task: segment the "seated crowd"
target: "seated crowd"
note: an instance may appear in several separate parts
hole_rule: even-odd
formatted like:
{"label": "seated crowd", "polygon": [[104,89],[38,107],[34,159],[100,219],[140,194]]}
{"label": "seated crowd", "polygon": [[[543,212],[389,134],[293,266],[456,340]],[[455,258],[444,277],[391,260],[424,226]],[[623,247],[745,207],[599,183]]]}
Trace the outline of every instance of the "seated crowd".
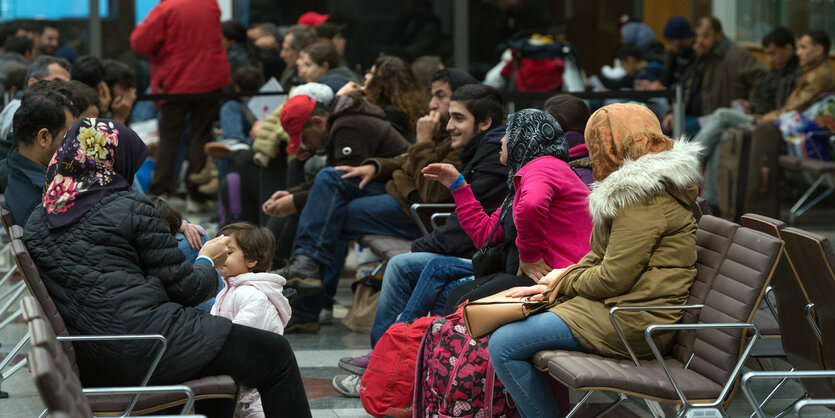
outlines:
{"label": "seated crowd", "polygon": [[[0,164],[0,184],[8,207],[71,334],[163,334],[169,344],[150,384],[175,384],[198,377],[227,374],[242,387],[235,402],[196,402],[197,411],[208,416],[311,416],[299,367],[284,333],[317,333],[331,317],[348,244],[370,234],[410,239],[411,251],[387,260],[369,340],[372,351],[391,325],[427,316],[454,314],[463,303],[499,293],[533,300],[553,298],[546,311],[496,329],[487,342],[492,366],[522,416],[559,416],[556,401],[529,358],[544,349],[572,350],[624,358],[627,353],[607,316],[609,307],[619,305],[684,305],[696,274],[696,224],[690,209],[700,190],[707,202],[717,207],[717,149],[723,130],[743,124],[779,124],[781,113],[808,109],[822,93],[835,92],[828,33],[815,29],[799,36],[777,27],[761,40],[771,70],[723,34],[721,22],[709,16],[696,21],[695,31],[684,17],[671,18],[664,30],[668,52],[659,51],[653,33],[631,21],[618,52],[623,77],[604,81],[615,89],[656,90],[685,86],[685,130],[692,139],[670,137],[672,118],[669,102],[613,103],[595,109],[573,95],[555,94],[540,108],[506,113],[502,92],[459,69],[433,65],[419,75],[401,58],[382,54],[362,79],[344,64],[342,27],[313,12],[279,36],[274,24],[260,24],[248,29],[234,21],[220,23],[217,7],[190,8],[186,0],[160,3],[131,33],[131,47],[150,58],[150,94],[240,92],[228,102],[185,97],[160,102],[149,114],[160,121],[152,177],[146,186],[137,179],[150,150],[128,123],[146,119],[137,98],[137,77],[128,65],[87,55],[70,61],[52,56],[49,44],[11,31],[3,47],[24,59],[25,76],[14,98],[0,113],[0,138],[10,145]],[[90,386],[135,385],[151,360],[150,343],[117,341],[77,345],[81,381]],[[640,358],[653,357],[643,333],[649,325],[680,322],[681,311],[631,314],[622,331]],[[220,232],[212,239],[175,209],[182,162],[186,161],[187,215],[210,212],[209,200],[219,200]],[[355,398],[372,353],[332,360],[349,373],[332,379],[336,391]],[[273,76],[289,97],[268,114],[254,115],[246,97]],[[425,235],[409,210],[414,203],[454,203],[455,211],[443,224]],[[473,260],[481,248],[499,255],[500,263],[486,267]],[[0,53],[0,73],[9,91],[13,68],[6,69]],[[659,346],[669,350],[673,341],[667,335]],[[182,48],[189,41],[203,48]]]}

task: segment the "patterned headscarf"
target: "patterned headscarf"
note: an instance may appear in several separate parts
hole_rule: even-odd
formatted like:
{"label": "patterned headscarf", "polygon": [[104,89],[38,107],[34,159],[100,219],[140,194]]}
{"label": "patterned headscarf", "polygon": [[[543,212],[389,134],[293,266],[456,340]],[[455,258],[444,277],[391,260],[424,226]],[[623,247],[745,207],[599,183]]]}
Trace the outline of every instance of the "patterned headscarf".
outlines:
{"label": "patterned headscarf", "polygon": [[525,109],[507,116],[506,142],[508,154],[507,159],[507,164],[509,171],[507,182],[508,187],[512,193],[515,189],[513,182],[513,178],[519,170],[531,161],[539,157],[550,155],[567,162],[569,157],[568,145],[561,127],[555,119],[548,113],[534,109]]}
{"label": "patterned headscarf", "polygon": [[43,205],[47,213],[50,235],[55,238],[81,218],[86,212],[105,197],[119,191],[130,190],[135,174],[147,156],[149,150],[136,133],[121,123],[105,119],[86,118],[75,122],[50,162],[45,179],[46,189],[43,199]]}
{"label": "patterned headscarf", "polygon": [[585,139],[593,165],[593,175],[595,181],[602,181],[622,165],[624,158],[628,158],[634,160],[646,154],[655,153],[672,149],[674,141],[662,133],[658,119],[646,106],[624,103],[605,106],[597,110],[589,119],[585,133]]}

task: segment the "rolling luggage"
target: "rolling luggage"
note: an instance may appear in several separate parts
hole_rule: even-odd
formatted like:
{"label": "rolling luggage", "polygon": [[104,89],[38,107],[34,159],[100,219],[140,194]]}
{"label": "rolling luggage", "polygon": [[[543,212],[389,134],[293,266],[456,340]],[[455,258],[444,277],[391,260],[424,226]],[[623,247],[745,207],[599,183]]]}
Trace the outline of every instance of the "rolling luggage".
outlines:
{"label": "rolling luggage", "polygon": [[774,218],[779,218],[779,202],[777,192],[778,168],[778,159],[781,151],[782,137],[780,131],[771,124],[759,124],[751,126],[739,126],[724,131],[718,150],[719,156],[717,178],[717,191],[720,216],[736,223],[744,213],[755,213]]}

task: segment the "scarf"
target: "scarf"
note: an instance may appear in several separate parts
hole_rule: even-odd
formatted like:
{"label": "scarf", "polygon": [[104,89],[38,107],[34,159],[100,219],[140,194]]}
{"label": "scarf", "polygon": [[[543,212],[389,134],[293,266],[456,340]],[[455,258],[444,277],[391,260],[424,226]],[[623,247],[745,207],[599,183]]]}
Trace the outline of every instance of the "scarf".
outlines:
{"label": "scarf", "polygon": [[625,158],[634,160],[644,155],[672,149],[673,145],[673,140],[663,135],[658,118],[646,107],[634,104],[623,103],[605,106],[597,110],[589,119],[585,133],[585,140],[592,160],[594,180],[598,183],[620,168]]}
{"label": "scarf", "polygon": [[74,224],[95,205],[107,196],[117,192],[131,189],[135,174],[147,156],[148,149],[135,132],[120,123],[105,119],[86,118],[76,121],[67,133],[48,166],[45,182],[46,186],[43,199],[43,205],[46,211],[50,235],[55,239]]}
{"label": "scarf", "polygon": [[562,129],[556,120],[548,113],[534,109],[525,109],[508,116],[507,122],[506,135],[508,177],[506,181],[509,193],[504,202],[499,218],[501,222],[511,210],[515,192],[514,177],[519,170],[534,159],[544,156],[553,156],[567,163],[569,156],[568,144]]}

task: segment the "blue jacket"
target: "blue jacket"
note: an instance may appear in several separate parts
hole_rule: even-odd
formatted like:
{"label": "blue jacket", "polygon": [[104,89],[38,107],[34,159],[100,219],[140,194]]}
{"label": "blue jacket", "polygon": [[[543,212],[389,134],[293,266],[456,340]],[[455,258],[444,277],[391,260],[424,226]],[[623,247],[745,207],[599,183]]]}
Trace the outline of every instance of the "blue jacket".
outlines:
{"label": "blue jacket", "polygon": [[16,148],[10,152],[8,160],[9,171],[8,184],[5,193],[6,198],[5,205],[12,215],[16,225],[24,226],[34,207],[42,202],[43,189],[46,173],[46,169],[39,164],[20,154]]}

